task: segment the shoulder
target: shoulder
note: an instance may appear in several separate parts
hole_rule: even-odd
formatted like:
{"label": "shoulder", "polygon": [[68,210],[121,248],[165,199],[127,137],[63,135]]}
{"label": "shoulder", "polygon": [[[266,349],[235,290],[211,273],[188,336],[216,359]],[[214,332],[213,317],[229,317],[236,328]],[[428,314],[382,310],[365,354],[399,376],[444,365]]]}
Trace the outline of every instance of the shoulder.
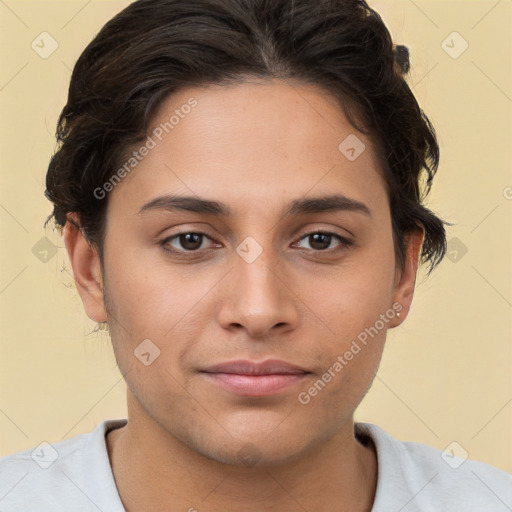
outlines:
{"label": "shoulder", "polygon": [[90,487],[96,487],[95,479],[104,484],[108,482],[115,487],[108,459],[105,442],[105,431],[123,425],[126,420],[108,420],[99,424],[92,432],[54,443],[43,442],[34,448],[9,455],[0,458],[0,511],[5,512],[20,512],[29,509],[35,512],[81,510],[87,510],[93,493],[97,493],[97,489],[90,491]]}
{"label": "shoulder", "polygon": [[356,435],[363,438],[368,436],[376,447],[378,462],[378,475],[377,492],[373,512],[389,509],[390,505],[403,507],[404,512],[431,510],[479,512],[510,512],[512,508],[512,475],[488,464],[456,456],[450,448],[444,452],[417,442],[406,442],[395,439],[378,426],[364,423],[356,423]]}

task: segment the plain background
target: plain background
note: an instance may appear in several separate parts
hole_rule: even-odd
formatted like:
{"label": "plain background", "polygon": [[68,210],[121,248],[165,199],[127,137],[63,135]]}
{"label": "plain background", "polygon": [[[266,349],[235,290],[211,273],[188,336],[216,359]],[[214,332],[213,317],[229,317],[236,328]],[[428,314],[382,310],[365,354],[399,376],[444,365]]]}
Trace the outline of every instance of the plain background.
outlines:
{"label": "plain background", "polygon": [[[388,332],[388,343],[377,379],[357,413],[356,420],[376,423],[397,438],[422,442],[443,450],[449,445],[456,452],[512,472],[512,353],[512,249],[512,175],[511,171],[512,111],[512,0],[468,1],[378,0],[370,3],[383,17],[396,43],[410,47],[412,70],[408,80],[420,104],[436,127],[441,147],[441,165],[427,206],[455,226],[448,229],[449,255],[428,279],[419,274],[412,310],[404,325]],[[58,115],[65,102],[71,69],[79,54],[104,23],[130,2],[110,1],[0,1],[0,96],[1,116],[0,157],[1,170],[0,207],[1,245],[0,300],[0,456],[88,432],[102,420],[126,417],[126,390],[105,333],[91,333],[96,325],[87,319],[73,282],[61,237],[43,224],[52,207],[43,195],[46,169],[55,145],[54,133]],[[44,60],[30,45],[46,37],[45,49],[50,49],[50,39],[41,32],[49,32],[59,48]]]}

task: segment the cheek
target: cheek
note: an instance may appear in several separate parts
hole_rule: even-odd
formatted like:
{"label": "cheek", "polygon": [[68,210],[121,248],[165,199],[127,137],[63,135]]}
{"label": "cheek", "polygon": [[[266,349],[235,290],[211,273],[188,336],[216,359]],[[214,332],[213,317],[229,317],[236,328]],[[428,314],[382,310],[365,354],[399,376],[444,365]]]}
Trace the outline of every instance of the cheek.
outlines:
{"label": "cheek", "polygon": [[380,251],[368,251],[339,270],[327,280],[323,278],[317,282],[318,286],[305,286],[308,308],[322,321],[317,332],[323,332],[324,340],[318,340],[319,351],[315,356],[323,362],[324,380],[321,374],[313,385],[303,390],[306,394],[302,403],[311,401],[319,414],[330,409],[340,411],[340,404],[350,404],[350,408],[356,406],[370,387],[380,362],[384,346],[389,322],[394,318],[396,313],[391,307],[392,288],[394,275],[394,259],[391,244],[388,248],[384,243]]}
{"label": "cheek", "polygon": [[[207,310],[209,303],[203,299],[219,278],[199,279],[193,275],[191,268],[173,269],[168,265],[153,262],[144,264],[143,257],[134,262],[119,256],[115,265],[106,266],[106,289],[108,300],[109,324],[111,328],[113,346],[119,366],[124,373],[129,371],[132,376],[129,380],[135,383],[142,379],[148,387],[158,388],[162,387],[169,388],[173,381],[172,376],[182,383],[184,377],[183,370],[189,365],[190,353],[194,353],[194,347],[203,340],[202,331],[207,323],[204,319],[211,318],[211,311]],[[135,355],[143,350],[146,343],[151,359],[154,352],[159,357],[147,368]]]}
{"label": "cheek", "polygon": [[373,252],[369,251],[359,253],[349,260],[330,274],[314,280],[304,279],[301,285],[302,290],[301,295],[307,298],[305,302],[310,310],[323,321],[329,335],[339,336],[343,340],[355,337],[366,328],[374,325],[381,315],[385,313],[390,308],[393,291],[394,269],[394,258],[385,250]]}
{"label": "cheek", "polygon": [[303,388],[297,398],[300,407],[304,412],[308,411],[308,421],[331,423],[341,426],[357,407],[371,386],[380,362],[385,340],[385,330],[372,336],[368,336],[364,343],[358,338],[333,341],[329,356],[324,354],[325,365],[322,372],[318,375]]}
{"label": "cheek", "polygon": [[140,251],[137,258],[112,255],[110,264],[106,269],[106,282],[111,313],[123,321],[134,335],[162,339],[178,324],[187,321],[187,315],[201,305],[200,298],[208,292],[209,281],[195,277],[191,266],[175,266],[168,265],[156,256],[154,251]]}

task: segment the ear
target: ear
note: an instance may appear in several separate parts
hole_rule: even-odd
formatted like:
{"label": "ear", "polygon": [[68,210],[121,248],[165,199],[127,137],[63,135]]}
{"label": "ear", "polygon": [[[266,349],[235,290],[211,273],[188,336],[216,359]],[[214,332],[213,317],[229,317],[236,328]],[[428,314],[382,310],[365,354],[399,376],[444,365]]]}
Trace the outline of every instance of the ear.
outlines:
{"label": "ear", "polygon": [[391,323],[390,327],[395,327],[401,324],[408,315],[413,299],[416,281],[416,277],[425,234],[425,229],[423,225],[417,223],[417,227],[408,234],[406,240],[406,255],[403,269],[397,269],[395,276],[395,282],[393,294],[393,304],[397,303],[401,305],[402,309],[395,309],[400,313],[400,317],[395,317]]}
{"label": "ear", "polygon": [[63,234],[66,248],[69,256],[73,271],[75,282],[86,312],[89,318],[98,323],[102,323],[107,321],[107,317],[104,299],[103,284],[100,261],[97,251],[88,241],[79,227],[79,218],[74,214],[68,214],[67,221],[65,225]]}

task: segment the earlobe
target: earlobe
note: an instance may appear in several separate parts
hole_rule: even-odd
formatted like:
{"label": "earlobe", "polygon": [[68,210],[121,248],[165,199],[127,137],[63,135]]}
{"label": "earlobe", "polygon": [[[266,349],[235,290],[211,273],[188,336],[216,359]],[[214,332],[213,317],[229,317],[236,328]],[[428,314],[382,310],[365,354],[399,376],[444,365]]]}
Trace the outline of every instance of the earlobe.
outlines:
{"label": "earlobe", "polygon": [[407,235],[406,244],[406,256],[403,269],[396,272],[396,277],[393,295],[393,304],[397,303],[401,305],[400,317],[392,327],[395,327],[401,324],[407,316],[411,306],[415,288],[417,272],[420,260],[425,233],[425,229],[422,225],[418,224],[416,229],[412,231]]}
{"label": "earlobe", "polygon": [[74,214],[68,214],[68,220],[65,225],[63,234],[66,248],[70,259],[76,286],[82,300],[87,316],[96,322],[102,323],[107,321],[107,317],[104,298],[103,287],[103,283],[100,260],[97,251],[88,241],[79,227],[79,222],[78,217]]}

